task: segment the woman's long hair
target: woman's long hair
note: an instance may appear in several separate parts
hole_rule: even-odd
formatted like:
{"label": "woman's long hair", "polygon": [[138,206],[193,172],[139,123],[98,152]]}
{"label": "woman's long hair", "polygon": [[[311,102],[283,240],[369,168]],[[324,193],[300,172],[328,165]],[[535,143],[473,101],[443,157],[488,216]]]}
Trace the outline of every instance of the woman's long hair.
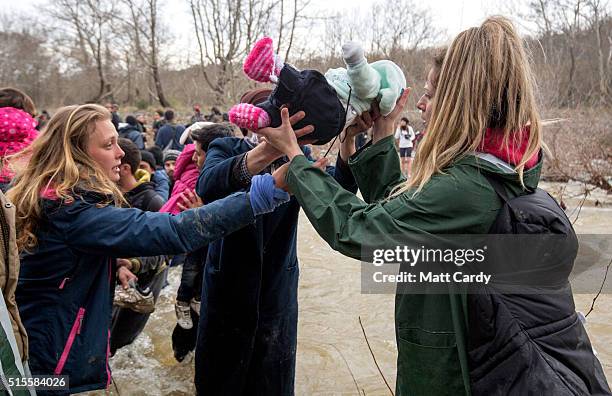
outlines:
{"label": "woman's long hair", "polygon": [[479,27],[471,28],[459,34],[448,49],[441,69],[432,105],[431,117],[428,123],[427,133],[419,145],[413,165],[413,174],[409,181],[398,186],[392,193],[393,197],[411,189],[418,193],[434,174],[439,173],[463,155],[477,151],[481,145],[487,128],[494,128],[504,134],[504,145],[509,145],[511,140],[518,142],[524,138],[525,127],[529,125],[529,132],[527,148],[516,168],[522,184],[525,164],[540,149],[542,142],[540,118],[535,99],[535,82],[522,41],[511,22],[503,17],[490,17]]}
{"label": "woman's long hair", "polygon": [[116,185],[87,153],[87,146],[91,135],[95,130],[96,122],[110,119],[110,114],[104,107],[94,104],[68,106],[60,109],[49,121],[44,132],[25,150],[15,155],[13,159],[19,162],[27,161],[22,171],[18,172],[15,185],[8,191],[7,196],[16,206],[16,219],[17,241],[20,251],[33,248],[37,245],[36,228],[42,218],[42,197],[67,201],[71,201],[85,190],[98,193],[108,198],[101,205],[113,203],[119,205],[125,202],[120,191]]}

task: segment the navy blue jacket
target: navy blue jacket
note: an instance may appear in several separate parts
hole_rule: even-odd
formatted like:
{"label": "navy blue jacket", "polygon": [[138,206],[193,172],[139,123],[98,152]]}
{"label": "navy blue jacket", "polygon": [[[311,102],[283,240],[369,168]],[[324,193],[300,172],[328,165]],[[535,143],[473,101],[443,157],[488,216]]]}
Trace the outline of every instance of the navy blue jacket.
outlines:
{"label": "navy blue jacket", "polygon": [[136,126],[133,126],[128,124],[128,125],[123,127],[118,130],[119,137],[128,139],[136,145],[138,149],[143,150],[145,149],[145,146],[143,136]]}
{"label": "navy blue jacket", "polygon": [[[297,296],[299,272],[296,248],[299,204],[293,197],[289,202],[277,208],[274,212],[258,217],[255,223],[210,244],[205,267],[196,353],[196,366],[195,381],[198,394],[252,394],[293,395],[297,336]],[[247,140],[235,138],[221,138],[212,142],[207,152],[206,161],[195,189],[204,202],[213,202],[243,188],[236,181],[232,175],[234,165],[251,147]],[[350,169],[345,164],[331,169],[331,173],[344,186],[356,192],[356,185]]]}
{"label": "navy blue jacket", "polygon": [[117,257],[151,256],[165,254],[176,254],[197,249],[254,221],[248,195],[243,193],[234,195],[225,199],[175,216],[165,213],[144,212],[138,209],[109,206],[98,207],[102,197],[89,193],[69,204],[58,201],[44,200],[44,218],[36,231],[38,242],[36,249],[23,255],[20,275],[16,296],[21,316],[30,340],[30,367],[34,375],[66,374],[70,377],[70,394],[107,387],[110,382],[110,369],[108,365],[109,330]]}
{"label": "navy blue jacket", "polygon": [[155,144],[164,150],[167,148],[182,151],[184,147],[179,141],[181,136],[185,129],[184,125],[173,124],[167,123],[160,128],[157,132],[155,139]]}

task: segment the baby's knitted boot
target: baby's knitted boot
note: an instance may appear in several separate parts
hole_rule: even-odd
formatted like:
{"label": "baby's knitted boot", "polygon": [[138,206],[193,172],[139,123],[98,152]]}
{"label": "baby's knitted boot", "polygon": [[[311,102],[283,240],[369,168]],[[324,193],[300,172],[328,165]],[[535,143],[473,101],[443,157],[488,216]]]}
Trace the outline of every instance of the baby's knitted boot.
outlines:
{"label": "baby's knitted boot", "polygon": [[366,57],[365,59],[364,51],[361,45],[357,42],[349,41],[342,46],[342,51],[343,57],[348,67],[353,67],[357,66],[363,62],[367,62]]}
{"label": "baby's knitted boot", "polygon": [[273,43],[272,39],[268,37],[264,37],[256,42],[250,53],[248,55],[243,66],[243,69],[246,75],[253,80],[261,82],[276,82],[284,65],[280,58],[274,52]]}
{"label": "baby's knitted boot", "polygon": [[248,103],[241,103],[233,106],[228,113],[230,122],[241,128],[244,128],[253,131],[269,126],[271,121],[269,116],[265,110]]}

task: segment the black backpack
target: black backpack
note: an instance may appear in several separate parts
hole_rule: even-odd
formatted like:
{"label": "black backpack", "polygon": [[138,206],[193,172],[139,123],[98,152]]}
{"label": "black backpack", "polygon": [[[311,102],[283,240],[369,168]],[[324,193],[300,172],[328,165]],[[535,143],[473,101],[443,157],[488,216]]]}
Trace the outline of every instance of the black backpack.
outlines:
{"label": "black backpack", "polygon": [[[503,204],[488,234],[564,234],[568,242],[563,248],[568,259],[559,272],[565,279],[553,293],[500,293],[491,285],[477,285],[466,295],[467,309],[467,349],[472,395],[610,395],[611,393],[600,363],[594,355],[588,336],[575,310],[571,287],[567,278],[577,253],[577,239],[571,223],[564,212],[550,195],[539,188],[526,194],[515,197],[510,196],[501,182],[491,175],[483,174],[494,189]],[[535,272],[540,271],[542,275],[559,276],[559,274],[546,274],[550,267],[532,268]]]}

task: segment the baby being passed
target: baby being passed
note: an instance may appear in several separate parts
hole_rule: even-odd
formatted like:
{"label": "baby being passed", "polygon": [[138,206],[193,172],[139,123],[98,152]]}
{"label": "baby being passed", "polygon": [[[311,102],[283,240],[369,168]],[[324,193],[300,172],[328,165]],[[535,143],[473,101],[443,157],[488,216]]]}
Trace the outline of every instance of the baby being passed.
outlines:
{"label": "baby being passed", "polygon": [[325,144],[335,137],[361,113],[370,110],[373,102],[377,101],[381,114],[386,115],[392,111],[406,84],[404,73],[393,61],[381,60],[369,64],[364,55],[364,50],[358,43],[350,42],[343,45],[342,52],[347,68],[330,69],[323,75],[315,70],[307,70],[299,71],[284,62],[274,53],[272,38],[265,37],[258,40],[244,62],[243,70],[250,79],[260,82],[270,82],[277,85],[265,102],[255,105],[244,103],[233,106],[229,112],[230,121],[240,127],[254,131],[268,126],[275,127],[281,125],[280,110],[283,106],[288,108],[291,115],[299,111],[304,111],[307,116],[294,126],[295,130],[307,125],[314,125],[314,132],[304,137],[318,145]]}

